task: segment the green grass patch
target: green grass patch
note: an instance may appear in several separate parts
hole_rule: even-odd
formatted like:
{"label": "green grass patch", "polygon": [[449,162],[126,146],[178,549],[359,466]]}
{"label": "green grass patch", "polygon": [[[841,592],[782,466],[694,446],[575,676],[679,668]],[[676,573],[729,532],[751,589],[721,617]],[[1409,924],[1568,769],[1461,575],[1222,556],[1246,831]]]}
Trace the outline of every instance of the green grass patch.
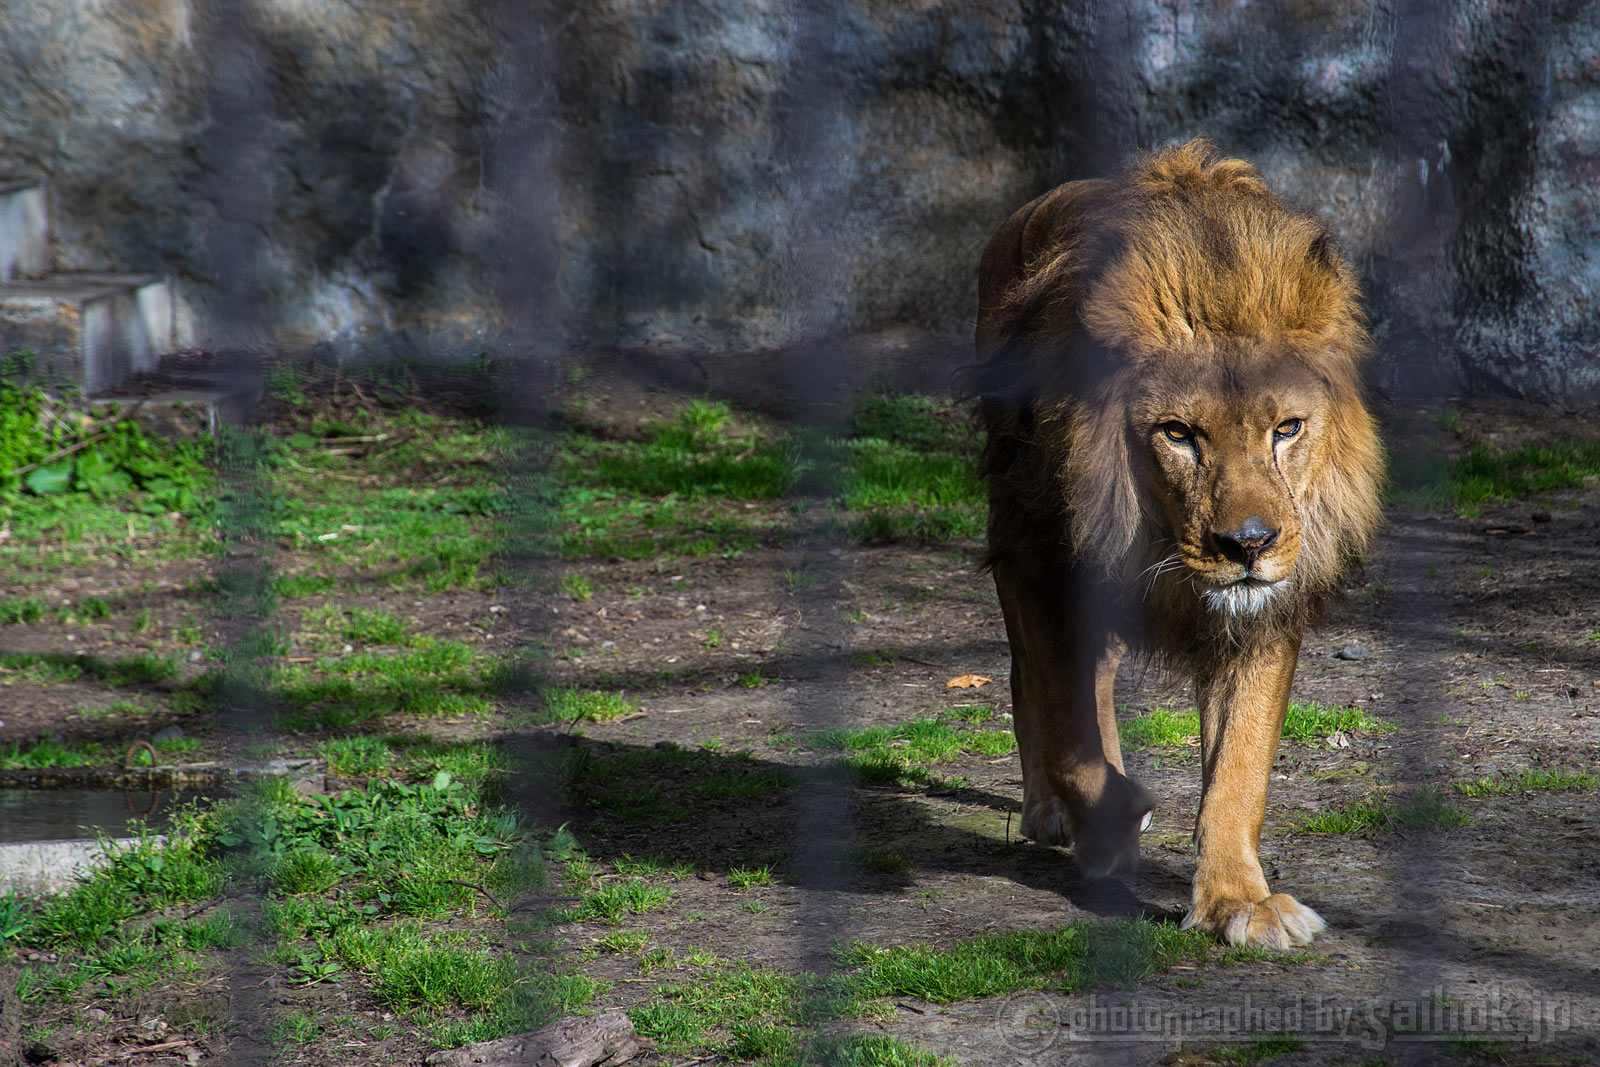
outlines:
{"label": "green grass patch", "polygon": [[[495,692],[493,660],[464,643],[439,640],[430,636],[410,637],[406,651],[389,654],[369,651],[324,659],[314,665],[293,665],[272,671],[267,681],[272,691],[286,707],[285,724],[296,730],[317,725],[338,730],[393,713],[463,716],[488,714],[493,708],[488,696]],[[202,682],[204,688],[213,688],[226,682],[222,672]]]}
{"label": "green grass patch", "polygon": [[1207,960],[1211,941],[1203,934],[1145,920],[1119,920],[1109,923],[1078,922],[1050,930],[1030,930],[979,937],[944,948],[926,945],[884,947],[855,942],[840,954],[852,993],[863,998],[910,996],[939,1004],[1003,994],[1025,989],[1049,989],[1072,993],[1098,986],[1128,987],[1187,959]]}
{"label": "green grass patch", "polygon": [[1600,788],[1600,776],[1586,771],[1570,771],[1530,769],[1512,775],[1455,782],[1451,785],[1455,792],[1472,797],[1511,795],[1534,792],[1589,792]]}
{"label": "green grass patch", "polygon": [[1292,1035],[1274,1035],[1255,1038],[1244,1044],[1214,1046],[1210,1051],[1210,1058],[1219,1063],[1244,1065],[1255,1064],[1274,1057],[1288,1055],[1305,1051],[1307,1046],[1305,1041]]}
{"label": "green grass patch", "polygon": [[562,686],[544,689],[541,693],[543,708],[537,720],[544,723],[569,722],[588,720],[599,722],[610,721],[638,710],[638,704],[628,699],[624,694]]}
{"label": "green grass patch", "polygon": [[1466,516],[1478,516],[1486,503],[1501,503],[1536,494],[1582,488],[1600,475],[1600,441],[1575,439],[1528,445],[1508,451],[1491,444],[1477,444],[1452,460],[1418,450],[1391,456],[1391,501],[1402,506],[1420,509],[1448,508]]}
{"label": "green grass patch", "polygon": [[47,607],[41,599],[34,597],[26,598],[8,598],[0,601],[0,624],[19,624],[35,622],[44,616]]}
{"label": "green grass patch", "polygon": [[583,895],[581,901],[570,916],[575,922],[596,919],[615,926],[627,914],[641,914],[664,907],[669,903],[673,894],[671,888],[651,885],[642,878],[633,878],[625,882],[611,882]]}
{"label": "green grass patch", "polygon": [[1177,711],[1167,707],[1157,707],[1121,721],[1118,728],[1121,743],[1138,748],[1169,747],[1183,747],[1197,741],[1200,733],[1199,713],[1195,710]]}
{"label": "green grass patch", "polygon": [[[0,769],[26,769],[71,766],[83,766],[109,762],[111,754],[98,742],[67,742],[44,737],[32,745],[25,748],[18,741],[6,746],[0,746]],[[147,762],[149,753],[143,753]]]}
{"label": "green grass patch", "polygon": [[1288,707],[1282,733],[1283,738],[1309,744],[1316,744],[1334,732],[1392,732],[1398,728],[1395,723],[1370,715],[1362,709],[1354,706],[1336,707],[1313,702],[1291,701]]}
{"label": "green grass patch", "polygon": [[731,868],[728,873],[728,883],[732,888],[741,890],[772,885],[774,881],[770,866],[763,866],[755,868]]}
{"label": "green grass patch", "polygon": [[1396,799],[1388,797],[1373,801],[1363,801],[1314,813],[1301,819],[1297,828],[1302,832],[1324,834],[1370,834],[1459,828],[1472,822],[1470,815],[1448,805],[1433,791],[1418,791],[1406,797]]}
{"label": "green grass patch", "polygon": [[325,760],[328,773],[343,777],[371,776],[384,774],[391,769],[395,760],[394,753],[385,741],[379,738],[364,735],[335,739],[324,742],[318,752]]}
{"label": "green grass patch", "polygon": [[864,782],[889,782],[903,779],[920,781],[928,778],[928,767],[954,762],[967,755],[998,756],[1011,752],[1016,748],[1014,734],[1008,730],[991,730],[955,724],[943,718],[928,718],[892,726],[829,729],[812,733],[804,741],[807,749],[846,752],[845,762]]}
{"label": "green grass patch", "polygon": [[[555,495],[555,543],[561,556],[597,555],[642,558],[662,553],[735,555],[764,540],[787,538],[810,530],[843,533],[855,539],[939,541],[983,535],[984,490],[975,468],[980,441],[961,409],[923,397],[869,397],[843,437],[772,427],[759,418],[735,414],[723,404],[693,401],[675,417],[654,427],[646,441],[601,440],[575,431],[560,438],[556,454],[566,487]],[[794,513],[727,513],[725,501],[778,501],[798,494],[816,502]],[[575,578],[568,595],[585,600],[583,584]]]}
{"label": "green grass patch", "polygon": [[[1306,744],[1316,744],[1334,732],[1388,732],[1397,728],[1394,723],[1371,715],[1359,707],[1334,707],[1313,702],[1290,701],[1281,735],[1284,739]],[[1190,747],[1198,743],[1200,732],[1199,712],[1193,709],[1178,711],[1165,707],[1158,707],[1121,720],[1118,734],[1123,743],[1136,748]]]}
{"label": "green grass patch", "polygon": [[151,652],[141,652],[128,657],[109,659],[87,654],[10,652],[0,654],[0,670],[25,672],[45,682],[68,681],[82,677],[94,678],[114,687],[155,684],[173,681],[179,677],[180,669],[176,658]]}

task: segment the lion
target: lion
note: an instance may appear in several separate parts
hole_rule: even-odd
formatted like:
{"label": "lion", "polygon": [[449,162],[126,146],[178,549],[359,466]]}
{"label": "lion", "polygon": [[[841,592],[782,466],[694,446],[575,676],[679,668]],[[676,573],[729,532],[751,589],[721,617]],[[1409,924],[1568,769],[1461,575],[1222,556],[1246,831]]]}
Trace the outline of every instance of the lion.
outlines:
{"label": "lion", "polygon": [[1022,835],[1044,844],[1070,844],[1086,877],[1107,877],[1137,869],[1139,834],[1150,825],[1155,798],[1125,773],[1113,704],[1113,676],[1130,649],[1192,675],[1201,722],[1202,782],[1191,905],[1183,923],[1237,945],[1284,947],[1306,944],[1326,925],[1313,909],[1268,887],[1257,856],[1269,775],[1279,741],[1301,639],[1369,546],[1381,519],[1383,452],[1361,393],[1360,367],[1373,349],[1353,272],[1324,224],[1275,198],[1253,167],[1198,140],[1142,157],[1114,179],[1067,182],[1019,209],[995,233],[980,260],[976,382],[989,498],[987,567],[996,583],[1012,657],[1011,692],[1023,777]]}

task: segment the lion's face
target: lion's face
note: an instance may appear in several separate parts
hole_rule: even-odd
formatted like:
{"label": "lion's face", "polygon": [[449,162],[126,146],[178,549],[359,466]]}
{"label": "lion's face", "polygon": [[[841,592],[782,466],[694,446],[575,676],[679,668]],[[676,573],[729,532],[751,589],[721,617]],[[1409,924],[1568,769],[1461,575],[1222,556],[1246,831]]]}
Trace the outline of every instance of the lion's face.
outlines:
{"label": "lion's face", "polygon": [[1245,352],[1224,360],[1171,360],[1143,389],[1131,412],[1134,441],[1145,449],[1152,469],[1151,488],[1166,522],[1165,536],[1156,551],[1165,553],[1156,569],[1184,575],[1209,608],[1225,615],[1254,615],[1289,585],[1302,551],[1301,501],[1320,469],[1329,441],[1329,397],[1321,382],[1297,361]]}

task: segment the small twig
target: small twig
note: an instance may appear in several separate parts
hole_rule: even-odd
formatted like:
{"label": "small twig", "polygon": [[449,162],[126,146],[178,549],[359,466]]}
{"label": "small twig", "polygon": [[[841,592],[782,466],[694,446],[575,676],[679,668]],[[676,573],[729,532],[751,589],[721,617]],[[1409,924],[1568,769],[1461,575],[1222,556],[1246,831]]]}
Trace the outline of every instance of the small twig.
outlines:
{"label": "small twig", "polygon": [[192,918],[196,915],[217,905],[226,898],[220,895],[207,901],[201,903],[190,909],[183,914],[183,919],[186,921]]}
{"label": "small twig", "polygon": [[24,466],[13,471],[13,475],[19,477],[79,451],[109,437],[110,432],[103,432],[63,449],[58,450],[35,463]]}
{"label": "small twig", "polygon": [[950,668],[952,664],[929,661],[901,653],[891,653],[895,658],[904,660],[926,666],[942,668]]}
{"label": "small twig", "polygon": [[338,437],[329,437],[320,439],[318,444],[324,446],[329,445],[362,444],[380,442],[389,439],[390,435],[386,432],[373,435]]}
{"label": "small twig", "polygon": [[535,897],[517,904],[509,910],[513,911],[528,911],[556,902],[580,902],[583,898],[577,895],[561,895],[553,896]]}
{"label": "small twig", "polygon": [[129,1059],[137,1055],[169,1051],[179,1048],[190,1046],[194,1043],[187,1040],[174,1040],[156,1044],[135,1048],[122,1052],[118,1058]]}
{"label": "small twig", "polygon": [[[35,463],[24,466],[13,471],[13,476],[20,477],[105,439],[110,435],[109,427],[130,418],[141,409],[145,402],[142,397],[135,405],[127,410],[109,418],[92,424],[87,429],[93,431],[100,431],[71,446],[58,450]],[[68,425],[58,417],[51,416],[64,425]]]}
{"label": "small twig", "polygon": [[482,885],[462,880],[446,878],[440,881],[449,884],[454,884],[475,890],[480,893],[493,904],[498,907],[503,907],[500,901]]}

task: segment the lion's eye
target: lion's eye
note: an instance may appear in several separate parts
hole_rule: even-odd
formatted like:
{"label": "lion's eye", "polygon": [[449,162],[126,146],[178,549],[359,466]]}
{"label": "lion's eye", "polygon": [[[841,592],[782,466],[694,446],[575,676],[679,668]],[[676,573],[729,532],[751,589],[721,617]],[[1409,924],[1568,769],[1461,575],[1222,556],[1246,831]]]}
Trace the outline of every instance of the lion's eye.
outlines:
{"label": "lion's eye", "polygon": [[1275,429],[1274,435],[1277,440],[1285,440],[1296,436],[1301,430],[1303,426],[1303,420],[1296,418],[1282,421]]}
{"label": "lion's eye", "polygon": [[1159,428],[1168,439],[1177,442],[1190,442],[1193,438],[1193,430],[1188,426],[1176,420],[1162,424]]}

